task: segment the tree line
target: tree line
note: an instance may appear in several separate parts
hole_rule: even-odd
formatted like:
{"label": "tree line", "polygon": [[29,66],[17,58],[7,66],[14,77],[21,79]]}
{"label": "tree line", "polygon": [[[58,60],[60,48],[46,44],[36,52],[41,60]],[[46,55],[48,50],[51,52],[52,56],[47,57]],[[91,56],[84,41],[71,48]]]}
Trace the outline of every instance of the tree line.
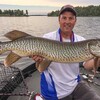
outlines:
{"label": "tree line", "polygon": [[17,9],[18,10],[9,10],[11,9],[7,10],[1,10],[0,8],[0,16],[28,16],[28,10],[25,10],[25,11]]}
{"label": "tree line", "polygon": [[[90,6],[84,7],[79,6],[75,7],[76,13],[77,11],[77,16],[100,16],[100,4],[99,6],[95,6],[91,5]],[[47,14],[49,16],[58,16],[59,14],[59,10],[55,10],[57,11],[53,11]]]}

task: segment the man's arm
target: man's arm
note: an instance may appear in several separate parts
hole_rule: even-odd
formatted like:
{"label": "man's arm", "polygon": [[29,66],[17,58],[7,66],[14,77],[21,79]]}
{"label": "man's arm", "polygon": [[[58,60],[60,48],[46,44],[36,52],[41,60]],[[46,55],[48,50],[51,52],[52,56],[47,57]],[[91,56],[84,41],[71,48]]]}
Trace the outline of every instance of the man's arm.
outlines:
{"label": "man's arm", "polygon": [[[91,70],[95,67],[97,69],[99,66],[100,68],[100,58],[96,59],[96,58],[92,59],[91,59],[83,63],[84,68]],[[95,63],[96,63],[96,64],[95,65]]]}
{"label": "man's arm", "polygon": [[40,73],[41,72],[42,72],[50,65],[51,61],[47,59],[42,58],[44,57],[38,56],[34,56],[30,57],[36,62],[36,67]]}

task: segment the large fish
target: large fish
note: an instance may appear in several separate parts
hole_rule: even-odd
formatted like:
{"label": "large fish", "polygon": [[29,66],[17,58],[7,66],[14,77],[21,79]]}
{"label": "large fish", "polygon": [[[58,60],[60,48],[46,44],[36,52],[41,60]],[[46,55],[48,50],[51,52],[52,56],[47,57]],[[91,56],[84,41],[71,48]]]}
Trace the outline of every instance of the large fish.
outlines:
{"label": "large fish", "polygon": [[94,57],[100,57],[100,39],[92,39],[79,42],[71,43],[63,43],[58,41],[46,39],[38,37],[34,37],[29,35],[25,33],[20,31],[15,30],[10,32],[4,35],[12,41],[5,42],[1,42],[0,45],[0,54],[7,51],[11,51],[9,55],[7,57],[4,62],[5,66],[9,66],[21,58],[21,57],[26,56],[37,55],[42,56],[51,61],[58,62],[66,63],[77,62],[81,62],[86,61],[93,58]]}

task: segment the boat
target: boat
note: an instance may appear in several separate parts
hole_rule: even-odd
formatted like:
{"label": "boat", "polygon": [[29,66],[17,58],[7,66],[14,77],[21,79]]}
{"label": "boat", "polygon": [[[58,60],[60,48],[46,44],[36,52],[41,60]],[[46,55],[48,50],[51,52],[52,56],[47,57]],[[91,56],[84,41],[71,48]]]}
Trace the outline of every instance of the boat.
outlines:
{"label": "boat", "polygon": [[[8,93],[6,92],[12,93],[12,97],[10,94],[5,96],[5,95],[0,96],[0,100],[30,100],[27,98],[29,98],[28,96],[24,94],[23,96],[23,94],[25,91],[26,88],[26,94],[30,92],[30,91],[32,92],[33,90],[35,94],[36,93],[40,94],[40,89],[39,85],[40,81],[40,77],[39,73],[40,74],[37,70],[35,66],[35,63],[33,63],[31,64],[22,70],[21,71],[23,75],[21,77],[21,74],[19,70],[15,67],[11,67],[11,71],[12,69],[13,71],[15,76],[12,77],[12,75],[9,79],[9,77],[4,78],[9,80],[8,82],[4,82],[7,84],[0,83],[0,93],[2,93],[2,91],[6,93]],[[93,89],[99,96],[100,90],[100,72],[98,68],[98,72],[93,80],[93,77],[92,79],[93,74],[94,73],[90,71],[86,71],[83,67],[81,63],[80,65],[80,71],[81,79],[87,83],[92,89],[93,87]],[[19,85],[23,86],[21,85],[24,84],[24,85],[26,84],[27,86],[24,87],[24,92],[20,94],[19,91]],[[5,72],[10,75],[8,76],[10,76],[11,72],[9,71]],[[0,66],[3,66],[3,64],[0,64]],[[19,80],[16,82],[14,81]],[[2,72],[3,74],[5,73],[3,72]],[[3,83],[2,79],[0,82],[2,81]],[[9,70],[10,70],[10,69],[6,69]],[[1,74],[0,75],[3,77]],[[8,90],[5,89],[7,88]],[[28,87],[28,92],[27,90]],[[18,95],[13,95],[16,94]],[[6,70],[5,68],[4,70]],[[23,79],[24,77],[24,81]],[[25,84],[23,83],[25,82]],[[9,86],[9,90],[8,88]]]}

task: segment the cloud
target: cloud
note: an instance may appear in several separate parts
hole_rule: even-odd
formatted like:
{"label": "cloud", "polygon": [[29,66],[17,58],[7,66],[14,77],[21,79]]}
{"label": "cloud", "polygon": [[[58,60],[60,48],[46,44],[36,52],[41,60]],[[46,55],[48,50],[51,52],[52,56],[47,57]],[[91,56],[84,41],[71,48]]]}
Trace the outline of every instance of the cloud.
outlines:
{"label": "cloud", "polygon": [[92,5],[96,5],[100,4],[100,0],[0,0],[0,4],[6,4],[19,5],[41,5],[45,6],[43,5],[48,6],[46,5],[51,6],[56,6],[60,7],[67,4],[72,4],[74,6],[83,6]]}
{"label": "cloud", "polygon": [[65,4],[70,4],[74,6],[82,6],[95,5],[100,5],[100,0],[46,0],[51,4],[52,2],[53,5],[60,6],[67,5]]}

